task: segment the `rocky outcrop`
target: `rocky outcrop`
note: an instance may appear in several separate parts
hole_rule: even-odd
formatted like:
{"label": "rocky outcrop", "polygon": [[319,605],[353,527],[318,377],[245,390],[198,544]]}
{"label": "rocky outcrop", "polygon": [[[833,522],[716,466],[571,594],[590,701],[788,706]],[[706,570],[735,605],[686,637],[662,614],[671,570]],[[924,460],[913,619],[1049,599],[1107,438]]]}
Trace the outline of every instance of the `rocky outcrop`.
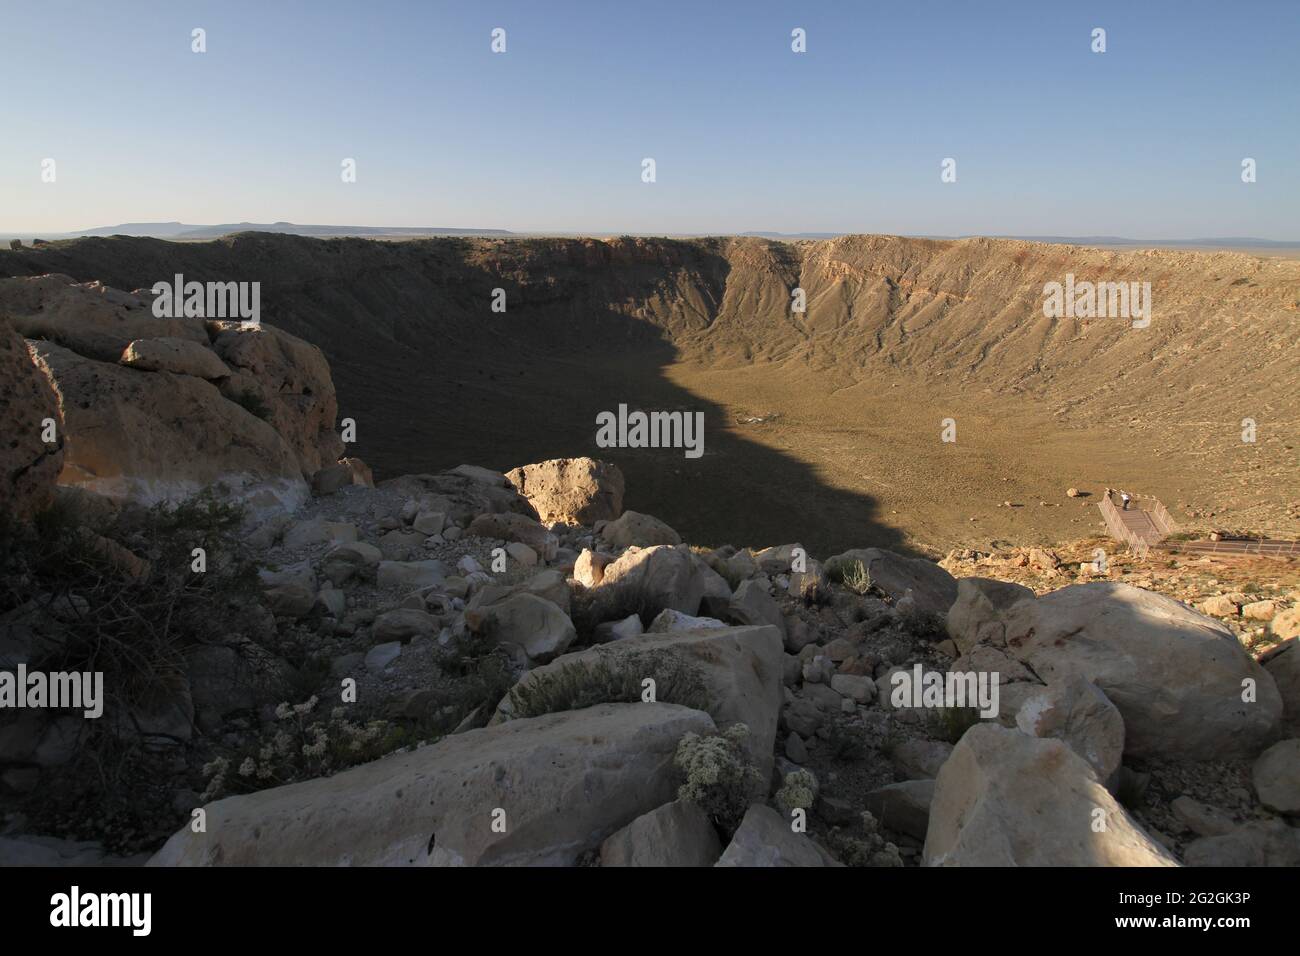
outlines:
{"label": "rocky outcrop", "polygon": [[964,654],[978,643],[1005,647],[1005,626],[1001,614],[1022,600],[1033,600],[1036,594],[1030,589],[1014,583],[976,577],[969,577],[958,580],[957,595],[947,614],[945,623],[947,632],[959,652]]}
{"label": "rocky outcrop", "polygon": [[235,372],[223,386],[223,393],[237,401],[258,400],[267,410],[267,421],[280,433],[297,457],[303,478],[309,479],[320,469],[336,462],[343,453],[344,445],[335,429],[338,416],[338,405],[328,363],[319,348],[271,325],[248,328],[237,322],[209,322],[206,329],[212,337],[212,350]]}
{"label": "rocky outcrop", "polygon": [[1062,740],[1035,738],[986,722],[967,731],[937,775],[923,858],[930,866],[1174,866],[1177,862],[1136,824],[1099,781],[1091,767]]}
{"label": "rocky outcrop", "polygon": [[100,282],[77,283],[67,275],[52,274],[26,278],[0,279],[0,313],[9,313],[14,325],[26,338],[47,340],[89,359],[116,364],[132,342],[139,339],[182,339],[205,348],[210,344],[200,319],[156,317],[151,309],[152,295],[144,291],[124,292],[109,287]]}
{"label": "rocky outcrop", "polygon": [[688,615],[696,615],[705,597],[714,596],[729,603],[731,592],[725,580],[698,557],[685,548],[659,545],[645,548],[629,547],[617,560],[604,567],[600,588],[621,588],[635,595],[646,604],[676,610]]}
{"label": "rocky outcrop", "polygon": [[219,357],[204,344],[178,337],[162,337],[150,339],[138,339],[131,342],[123,352],[119,361],[123,365],[145,371],[161,371],[193,376],[212,381],[217,381],[231,377],[231,371]]}
{"label": "rocky outcrop", "polygon": [[[62,471],[64,457],[63,434],[57,399],[46,380],[33,364],[26,341],[8,323],[0,318],[0,418],[5,424],[5,439],[0,444],[0,512],[28,519],[52,502],[57,478]],[[46,426],[51,423],[55,426],[48,434]],[[53,441],[43,441],[47,434]]]}
{"label": "rocky outcrop", "polygon": [[560,523],[578,525],[591,525],[600,520],[615,520],[621,515],[624,490],[624,476],[616,465],[586,457],[563,459],[555,459],[519,467],[506,473],[506,478],[515,489],[529,501],[544,524]]}
{"label": "rocky outcrop", "polygon": [[1005,614],[1007,651],[1044,680],[1078,673],[1095,683],[1121,712],[1126,729],[1125,752],[1132,755],[1216,759],[1252,756],[1270,741],[1281,719],[1281,700],[1272,677],[1252,659],[1228,628],[1170,598],[1123,584],[1103,582],[1069,586],[1012,606]]}
{"label": "rocky outcrop", "polygon": [[222,397],[214,385],[196,377],[165,372],[145,373],[116,364],[96,361],[46,341],[33,344],[34,359],[57,395],[65,432],[65,457],[59,483],[77,485],[109,497],[130,499],[148,504],[182,499],[218,482],[247,499],[254,508],[278,507],[293,511],[309,496],[296,456],[275,428]]}
{"label": "rocky outcrop", "polygon": [[328,365],[319,349],[271,326],[154,316],[150,293],[122,293],[97,283],[75,283],[66,276],[48,275],[35,278],[0,280],[0,310],[12,313],[17,329],[32,340],[36,364],[56,396],[67,448],[59,483],[84,485],[98,493],[150,503],[184,497],[209,484],[221,482],[255,506],[296,507],[307,495],[305,480],[338,458],[344,446],[334,431],[337,405]]}
{"label": "rocky outcrop", "polygon": [[906,558],[882,548],[850,549],[827,560],[825,564],[826,573],[833,575],[860,562],[869,575],[872,584],[896,602],[901,601],[910,594],[916,612],[937,615],[946,614],[957,597],[957,581],[946,571],[935,563],[922,558]]}
{"label": "rocky outcrop", "polygon": [[287,865],[420,866],[571,865],[624,826],[674,798],[672,755],[683,734],[713,732],[712,720],[699,711],[668,704],[649,706],[640,703],[603,705],[451,735],[430,746],[365,764],[332,776],[220,800],[206,807],[206,833],[183,828],[149,861],[152,866]]}

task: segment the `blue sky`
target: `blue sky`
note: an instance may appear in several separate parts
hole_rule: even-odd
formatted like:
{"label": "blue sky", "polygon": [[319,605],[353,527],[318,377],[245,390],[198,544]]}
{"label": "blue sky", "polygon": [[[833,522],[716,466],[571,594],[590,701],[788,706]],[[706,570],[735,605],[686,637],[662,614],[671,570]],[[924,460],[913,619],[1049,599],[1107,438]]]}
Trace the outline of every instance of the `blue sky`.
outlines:
{"label": "blue sky", "polygon": [[[0,232],[71,230],[128,221],[268,221],[577,232],[730,233],[752,230],[966,234],[1122,235],[1147,238],[1230,236],[1300,239],[1300,4],[1292,0],[1077,2],[676,2],[444,2],[259,0],[79,2],[0,0]],[[1242,157],[1258,161],[1258,182],[1240,182]],[[40,163],[49,156],[57,162],[57,182],[40,182]],[[1092,28],[1107,29],[1107,53],[1090,52]],[[208,53],[189,50],[193,27],[207,30]],[[791,53],[790,31],[807,30],[808,53]],[[957,183],[940,183],[940,162],[957,159]],[[507,30],[507,53],[490,52],[492,28]],[[357,160],[357,183],[340,182],[340,162]],[[644,157],[657,161],[657,183],[640,181]]]}

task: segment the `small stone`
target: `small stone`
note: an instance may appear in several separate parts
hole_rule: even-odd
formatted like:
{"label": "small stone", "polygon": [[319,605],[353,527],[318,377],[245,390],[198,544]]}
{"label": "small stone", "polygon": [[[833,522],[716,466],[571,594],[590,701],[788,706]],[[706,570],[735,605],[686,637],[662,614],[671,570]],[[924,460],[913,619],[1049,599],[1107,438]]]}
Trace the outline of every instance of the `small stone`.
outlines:
{"label": "small stone", "polygon": [[367,669],[373,673],[380,673],[389,667],[400,655],[402,651],[402,645],[398,640],[387,643],[379,644],[373,647],[365,654],[364,663]]}

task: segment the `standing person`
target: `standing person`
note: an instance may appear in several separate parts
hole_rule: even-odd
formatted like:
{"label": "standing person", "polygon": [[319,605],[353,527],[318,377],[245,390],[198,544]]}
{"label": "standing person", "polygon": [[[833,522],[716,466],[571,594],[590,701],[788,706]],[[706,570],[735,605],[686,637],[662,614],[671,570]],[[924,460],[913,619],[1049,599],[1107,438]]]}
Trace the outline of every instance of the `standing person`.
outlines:
{"label": "standing person", "polygon": [[1121,495],[1122,507],[1125,511],[1129,510],[1130,499],[1131,501],[1130,495],[1126,492],[1121,491]]}

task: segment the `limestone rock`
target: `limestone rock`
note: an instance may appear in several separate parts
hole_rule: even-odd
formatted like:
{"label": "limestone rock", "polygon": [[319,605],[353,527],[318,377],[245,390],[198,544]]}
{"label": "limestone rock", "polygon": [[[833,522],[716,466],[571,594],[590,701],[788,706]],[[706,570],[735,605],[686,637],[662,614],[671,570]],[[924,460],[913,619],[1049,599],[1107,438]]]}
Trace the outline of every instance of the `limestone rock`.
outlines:
{"label": "limestone rock", "polygon": [[336,463],[345,449],[337,431],[338,404],[329,366],[320,348],[268,324],[250,328],[238,322],[209,322],[208,328],[213,336],[212,348],[231,368],[256,380],[261,388],[261,397],[269,411],[268,421],[285,439],[297,458],[302,477],[309,480],[322,467]]}
{"label": "limestone rock", "polygon": [[[650,707],[638,703],[602,705],[454,734],[431,745],[373,761],[331,776],[224,799],[208,805],[205,834],[184,827],[149,861],[152,866],[203,865],[261,866],[571,865],[622,827],[674,798],[673,756],[679,739],[689,731],[703,735],[715,732],[710,718],[698,711],[669,704]],[[506,812],[506,832],[494,832],[492,810],[499,807]]]}
{"label": "limestone rock", "polygon": [[1275,743],[1257,759],[1252,770],[1252,780],[1261,802],[1267,807],[1282,814],[1300,814],[1300,739],[1293,738]]}
{"label": "limestone rock", "polygon": [[574,572],[574,579],[587,588],[599,586],[603,582],[605,568],[615,559],[611,556],[588,549],[583,549],[575,563]]}
{"label": "limestone rock", "polygon": [[1054,737],[1064,741],[1093,767],[1101,781],[1114,793],[1124,749],[1124,722],[1119,712],[1100,689],[1077,673],[1059,680],[1053,681],[1030,695],[1021,705],[1016,715],[1016,724],[1022,732],[1035,737]]}
{"label": "limestone rock", "polygon": [[1023,600],[1033,600],[1036,594],[1030,589],[1014,583],[975,577],[959,579],[956,599],[948,611],[945,624],[947,632],[959,651],[964,654],[978,643],[985,643],[995,647],[1005,646],[1005,625],[1001,617],[1008,609]]}
{"label": "limestone rock", "polygon": [[1184,860],[1187,866],[1204,867],[1300,867],[1300,829],[1293,828],[1277,818],[1265,821],[1253,821],[1242,825],[1223,835],[1202,837],[1189,843],[1184,852]]}
{"label": "limestone rock", "polygon": [[655,517],[633,511],[626,511],[618,519],[607,522],[601,529],[600,536],[613,547],[624,548],[635,546],[645,548],[661,545],[681,545],[681,539],[677,532]]}
{"label": "limestone rock", "polygon": [[741,623],[749,625],[769,624],[776,627],[785,640],[785,618],[779,606],[769,593],[765,584],[758,580],[750,579],[741,582],[732,598],[729,608],[730,613]]}
{"label": "limestone rock", "polygon": [[591,525],[600,520],[612,521],[621,515],[624,490],[624,477],[616,465],[586,457],[550,460],[513,469],[504,476],[532,505],[542,522],[549,524]]}
{"label": "limestone rock", "polygon": [[295,509],[308,495],[294,452],[275,428],[222,397],[213,385],[198,378],[164,372],[144,373],[118,365],[95,361],[45,341],[34,345],[35,361],[58,397],[65,445],[61,483],[81,485],[97,493],[151,504],[184,499],[219,481],[257,508]]}
{"label": "limestone rock", "polygon": [[576,636],[576,631],[569,617],[553,603],[530,593],[518,592],[500,601],[478,609],[477,617],[467,614],[466,619],[475,632],[485,634],[498,643],[520,649],[529,662],[543,662],[563,653]]}
{"label": "limestone rock", "polygon": [[602,866],[696,867],[713,866],[721,854],[722,847],[715,828],[704,812],[695,804],[678,800],[644,814],[605,840],[601,847],[600,860]]}
{"label": "limestone rock", "polygon": [[1292,638],[1272,648],[1260,657],[1259,661],[1274,680],[1283,702],[1283,732],[1289,736],[1300,736],[1300,639]]}
{"label": "limestone rock", "polygon": [[[1125,753],[1136,756],[1180,757],[1197,760],[1251,757],[1266,745],[1280,721],[1282,704],[1272,677],[1248,655],[1230,629],[1162,595],[1118,583],[1102,582],[1068,586],[1031,601],[1020,601],[1004,613],[1008,652],[1045,680],[1077,673],[1096,683],[1125,718]],[[1245,703],[1242,691],[1247,678],[1256,686],[1257,700]]]}
{"label": "limestone rock", "polygon": [[414,637],[433,634],[437,631],[437,621],[425,611],[411,608],[398,608],[384,613],[377,617],[372,627],[372,638],[377,643],[397,642],[402,643],[408,642]]}
{"label": "limestone rock", "polygon": [[724,581],[703,562],[683,548],[661,545],[647,548],[631,547],[617,560],[605,567],[601,587],[622,587],[642,597],[646,603],[674,609],[688,615],[696,615],[705,596],[719,593],[719,581],[729,600],[730,594]]}
{"label": "limestone rock", "polygon": [[722,867],[823,867],[826,863],[822,854],[807,835],[793,832],[789,823],[770,807],[760,804],[750,806],[732,840],[715,866]]}
{"label": "limestone rock", "polygon": [[518,542],[528,545],[539,555],[549,560],[554,557],[558,549],[558,542],[554,535],[548,531],[537,521],[525,515],[510,513],[502,514],[486,514],[476,517],[469,525],[467,529],[468,534],[484,538]]}
{"label": "limestone rock", "polygon": [[116,363],[131,342],[138,339],[181,338],[207,348],[208,340],[201,319],[155,317],[150,306],[151,300],[110,288],[99,282],[77,283],[68,275],[51,274],[35,277],[0,279],[0,312],[10,315],[14,327],[28,339],[43,339],[87,358],[102,362]]}
{"label": "limestone rock", "polygon": [[325,555],[320,564],[320,572],[335,586],[342,586],[354,578],[363,575],[366,570],[379,564],[382,555],[379,549],[363,542],[340,544]]}
{"label": "limestone rock", "polygon": [[[26,342],[8,323],[0,318],[0,420],[4,421],[5,440],[0,443],[0,512],[27,520],[53,502],[56,481],[64,467],[64,435],[56,396],[49,382],[34,364]],[[53,442],[47,443],[42,440],[47,418],[55,423]]]}
{"label": "limestone rock", "polygon": [[161,371],[193,376],[208,380],[222,379],[230,375],[231,371],[211,349],[191,339],[174,337],[161,337],[146,339],[137,339],[128,344],[119,360],[122,365],[147,371]]}
{"label": "limestone rock", "polygon": [[[969,728],[937,776],[923,858],[927,866],[1176,866],[1177,862],[1134,821],[1099,782],[1093,769],[1064,742],[1053,738],[1033,738],[988,722]],[[1099,832],[1094,829],[1095,810],[1104,813],[1105,828]]]}

